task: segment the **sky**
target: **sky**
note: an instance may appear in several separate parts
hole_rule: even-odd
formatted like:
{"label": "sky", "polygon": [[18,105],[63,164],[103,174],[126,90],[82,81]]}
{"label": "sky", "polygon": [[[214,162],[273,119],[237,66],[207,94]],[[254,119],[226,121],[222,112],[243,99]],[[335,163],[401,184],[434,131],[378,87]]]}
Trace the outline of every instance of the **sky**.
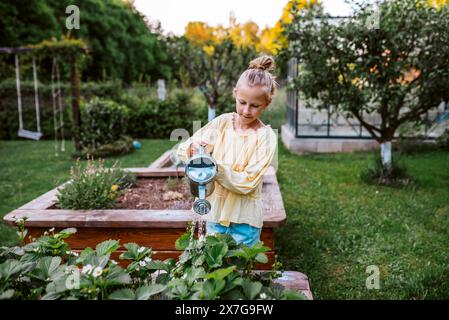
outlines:
{"label": "sky", "polygon": [[[182,35],[187,23],[193,21],[199,21],[206,22],[212,26],[216,26],[220,24],[226,27],[229,26],[229,19],[231,11],[236,18],[238,23],[243,23],[249,20],[257,23],[261,29],[268,26],[272,28],[282,15],[282,11],[289,0],[134,0],[135,7],[152,22],[157,20],[161,22],[162,28],[166,34],[171,32],[177,35]],[[324,5],[325,11],[335,16],[342,16],[351,14],[351,7],[342,0],[321,0]]]}

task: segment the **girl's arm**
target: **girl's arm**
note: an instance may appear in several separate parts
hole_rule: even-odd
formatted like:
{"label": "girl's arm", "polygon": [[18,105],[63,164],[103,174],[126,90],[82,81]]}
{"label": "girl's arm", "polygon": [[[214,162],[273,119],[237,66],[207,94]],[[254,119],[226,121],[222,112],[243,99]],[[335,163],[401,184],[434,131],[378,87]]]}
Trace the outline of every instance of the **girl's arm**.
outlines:
{"label": "girl's arm", "polygon": [[274,132],[270,130],[269,134],[267,134],[258,142],[255,154],[252,155],[248,163],[242,171],[237,171],[233,169],[231,165],[227,164],[218,163],[218,172],[215,180],[224,187],[232,192],[245,195],[254,191],[263,180],[263,176],[271,163],[275,153],[277,145],[277,138]]}
{"label": "girl's arm", "polygon": [[204,143],[208,145],[206,149],[209,153],[215,144],[216,138],[218,136],[219,124],[223,116],[219,116],[214,119],[198,130],[190,138],[185,141],[180,143],[177,149],[176,154],[179,159],[183,162],[186,163],[191,156],[191,147],[192,143]]}

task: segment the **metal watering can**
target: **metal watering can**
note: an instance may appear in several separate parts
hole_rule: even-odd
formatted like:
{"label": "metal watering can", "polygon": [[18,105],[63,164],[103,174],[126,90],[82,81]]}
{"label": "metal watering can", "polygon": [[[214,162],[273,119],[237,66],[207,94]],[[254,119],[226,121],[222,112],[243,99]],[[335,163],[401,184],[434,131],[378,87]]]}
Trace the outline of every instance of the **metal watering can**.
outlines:
{"label": "metal watering can", "polygon": [[197,214],[204,215],[210,212],[211,208],[210,202],[205,199],[208,196],[214,191],[214,179],[217,173],[217,164],[213,157],[205,153],[205,147],[200,145],[198,154],[192,156],[188,161],[186,165],[185,171],[190,183],[190,188],[192,195],[199,198],[193,203],[193,209]]}

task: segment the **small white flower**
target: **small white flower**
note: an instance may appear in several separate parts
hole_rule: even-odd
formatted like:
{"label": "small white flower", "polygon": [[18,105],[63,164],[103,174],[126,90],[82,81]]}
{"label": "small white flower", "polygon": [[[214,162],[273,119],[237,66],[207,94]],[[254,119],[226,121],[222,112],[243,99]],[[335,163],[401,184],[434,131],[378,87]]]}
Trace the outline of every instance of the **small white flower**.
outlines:
{"label": "small white flower", "polygon": [[89,264],[85,266],[83,266],[82,271],[83,274],[90,274],[92,272],[93,268],[93,266]]}
{"label": "small white flower", "polygon": [[55,229],[53,226],[50,230],[49,228],[49,232],[53,232]]}
{"label": "small white flower", "polygon": [[152,259],[148,257],[146,257],[145,256],[144,261],[148,263],[152,261]]}
{"label": "small white flower", "polygon": [[260,296],[261,299],[266,299],[267,297],[268,296],[264,293],[261,293]]}
{"label": "small white flower", "polygon": [[141,247],[136,251],[139,253],[140,253],[144,252],[146,248],[145,247]]}
{"label": "small white flower", "polygon": [[101,275],[103,271],[103,269],[102,268],[98,266],[99,267],[96,267],[93,271],[92,275],[95,277],[97,277]]}
{"label": "small white flower", "polygon": [[140,271],[140,268],[138,267],[137,266],[136,271]]}
{"label": "small white flower", "polygon": [[71,251],[66,251],[66,254],[70,255],[71,253]]}
{"label": "small white flower", "polygon": [[117,265],[118,263],[114,260],[110,260],[112,264]]}
{"label": "small white flower", "polygon": [[34,252],[38,252],[39,250],[38,246],[37,248],[34,248],[33,250]]}
{"label": "small white flower", "polygon": [[142,267],[145,267],[146,266],[146,262],[144,261],[139,261],[139,265]]}
{"label": "small white flower", "polygon": [[46,230],[44,233],[44,236],[47,236],[48,234],[48,232]]}
{"label": "small white flower", "polygon": [[73,256],[77,257],[80,255],[76,252],[73,251],[71,252]]}

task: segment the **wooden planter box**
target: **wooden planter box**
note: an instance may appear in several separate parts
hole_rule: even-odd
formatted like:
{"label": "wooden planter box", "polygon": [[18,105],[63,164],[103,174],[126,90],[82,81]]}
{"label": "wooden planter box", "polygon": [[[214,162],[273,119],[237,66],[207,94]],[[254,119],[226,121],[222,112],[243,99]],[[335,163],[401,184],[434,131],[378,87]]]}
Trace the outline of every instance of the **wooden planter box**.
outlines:
{"label": "wooden planter box", "polygon": [[[87,247],[94,248],[97,243],[110,239],[119,239],[122,244],[129,242],[135,242],[142,246],[152,247],[155,259],[177,258],[180,252],[175,249],[175,241],[185,232],[189,222],[193,220],[194,211],[188,210],[138,210],[134,209],[94,210],[72,210],[50,209],[55,203],[58,190],[63,184],[7,214],[4,218],[5,224],[14,225],[14,218],[27,217],[25,225],[30,235],[34,237],[40,236],[50,228],[55,227],[57,231],[70,227],[76,227],[78,232],[67,239],[68,243],[74,251],[80,251]],[[273,234],[273,229],[286,222],[286,216],[277,180],[273,168],[270,168],[264,176],[262,196],[265,212],[263,229],[261,235],[261,239],[271,250],[267,253],[270,263],[258,266],[262,269],[270,269],[275,257]],[[168,153],[165,153],[148,168],[132,168],[124,169],[137,174],[138,178],[165,177],[185,176],[184,168],[169,167],[170,163]],[[120,249],[116,255],[122,252]]]}

